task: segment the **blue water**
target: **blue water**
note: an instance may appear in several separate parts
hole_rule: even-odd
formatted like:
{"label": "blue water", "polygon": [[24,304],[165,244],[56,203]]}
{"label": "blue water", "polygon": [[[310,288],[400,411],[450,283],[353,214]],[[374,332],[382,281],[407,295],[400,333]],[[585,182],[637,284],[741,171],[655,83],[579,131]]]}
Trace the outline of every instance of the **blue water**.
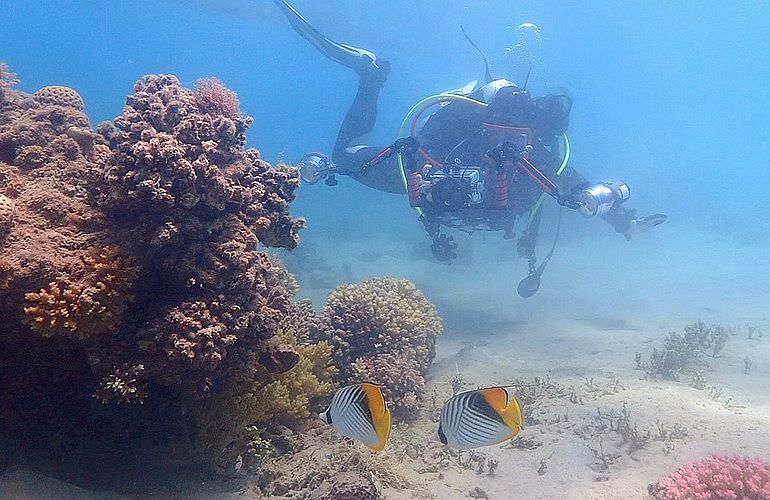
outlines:
{"label": "blue water", "polygon": [[[531,303],[551,314],[608,314],[635,309],[633,320],[644,324],[639,314],[679,314],[693,320],[705,310],[716,310],[729,319],[767,320],[770,286],[764,277],[770,268],[770,125],[770,9],[767,2],[562,1],[512,2],[505,0],[390,0],[295,0],[296,7],[327,36],[374,50],[392,63],[392,73],[382,93],[373,144],[391,144],[405,113],[421,98],[483,77],[481,60],[459,32],[462,24],[489,57],[494,76],[521,82],[528,71],[514,47],[521,38],[520,23],[536,23],[542,36],[526,39],[526,51],[535,61],[528,86],[535,95],[566,88],[575,99],[569,126],[574,166],[592,180],[621,179],[632,185],[632,204],[643,215],[662,211],[671,217],[666,224],[628,244],[605,225],[566,215],[563,244],[539,297]],[[248,141],[270,161],[296,162],[307,150],[331,151],[339,124],[356,90],[356,75],[324,58],[292,31],[270,0],[169,1],[149,0],[0,0],[0,61],[7,61],[21,81],[19,88],[29,92],[51,84],[72,86],[82,95],[93,124],[118,116],[134,82],[147,73],[174,73],[189,87],[198,79],[215,75],[239,94],[243,111],[254,118]],[[458,263],[448,266],[430,261],[427,239],[404,198],[374,191],[343,177],[336,188],[303,186],[291,212],[309,219],[303,240],[327,261],[334,276],[315,285],[302,282],[303,294],[319,299],[336,284],[372,275],[395,274],[415,279],[445,311],[472,310],[482,302],[502,302],[520,311],[528,306],[512,292],[527,268],[521,259],[493,260],[505,244],[498,235],[458,236],[466,245]],[[385,252],[387,258],[369,263],[354,257],[364,252]],[[549,205],[544,233],[552,234],[555,209]]]}
{"label": "blue water", "polygon": [[[375,140],[389,144],[407,108],[426,94],[459,86],[483,75],[479,59],[461,35],[458,26],[463,24],[488,55],[495,75],[522,81],[525,71],[512,66],[503,49],[517,43],[516,26],[525,21],[539,25],[543,39],[532,52],[538,62],[529,85],[535,92],[566,87],[575,99],[570,128],[577,166],[591,178],[619,177],[632,184],[637,207],[668,212],[674,219],[693,225],[704,219],[751,224],[766,220],[770,206],[763,197],[769,181],[770,130],[764,122],[770,114],[770,95],[766,92],[770,62],[764,55],[770,48],[770,12],[764,2],[588,2],[427,1],[419,2],[348,1],[299,3],[298,9],[330,36],[370,48],[392,61],[393,71],[382,98]],[[116,116],[134,81],[146,73],[173,72],[190,85],[198,78],[216,75],[239,93],[245,111],[256,118],[249,139],[269,158],[297,159],[307,150],[329,150],[357,82],[351,72],[324,59],[291,30],[269,1],[177,1],[73,1],[0,1],[0,55],[21,75],[21,88],[30,91],[54,82],[75,87],[83,95],[94,123]]]}

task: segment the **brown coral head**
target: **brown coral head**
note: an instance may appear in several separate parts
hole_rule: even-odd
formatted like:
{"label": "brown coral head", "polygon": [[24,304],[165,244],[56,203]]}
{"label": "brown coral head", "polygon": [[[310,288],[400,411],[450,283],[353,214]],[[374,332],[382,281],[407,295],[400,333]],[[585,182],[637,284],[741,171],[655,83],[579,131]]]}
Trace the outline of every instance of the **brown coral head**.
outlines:
{"label": "brown coral head", "polygon": [[15,205],[13,200],[4,195],[0,194],[0,235],[8,231],[12,227],[15,213]]}
{"label": "brown coral head", "polygon": [[299,361],[299,355],[295,352],[291,350],[282,350],[271,348],[259,354],[258,362],[263,366],[272,374],[280,374],[286,372],[295,366]]}
{"label": "brown coral head", "polygon": [[81,96],[72,88],[64,86],[46,86],[34,93],[34,97],[37,102],[48,105],[56,105],[71,108],[80,111],[84,111],[84,102]]}
{"label": "brown coral head", "polygon": [[238,97],[236,93],[225,86],[219,79],[213,77],[211,78],[201,79],[196,82],[195,93],[196,102],[201,110],[206,113],[216,116],[232,117],[240,114],[240,105]]}
{"label": "brown coral head", "polygon": [[77,143],[83,153],[89,154],[93,152],[96,136],[97,135],[87,128],[73,126],[66,129],[65,134]]}

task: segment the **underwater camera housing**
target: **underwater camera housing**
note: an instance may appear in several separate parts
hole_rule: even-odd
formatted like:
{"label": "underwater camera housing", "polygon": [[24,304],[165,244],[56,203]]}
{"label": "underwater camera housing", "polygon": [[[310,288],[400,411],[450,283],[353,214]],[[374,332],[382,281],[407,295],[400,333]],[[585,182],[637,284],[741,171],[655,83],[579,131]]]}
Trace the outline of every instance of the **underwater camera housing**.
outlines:
{"label": "underwater camera housing", "polygon": [[618,182],[604,182],[589,186],[579,191],[575,197],[578,206],[577,211],[585,217],[589,218],[605,214],[618,205],[626,201],[630,196],[630,189],[627,184]]}
{"label": "underwater camera housing", "polygon": [[450,211],[480,205],[484,199],[484,176],[480,167],[467,167],[463,166],[439,170],[431,174],[428,178],[431,184],[430,190],[432,203],[437,208]]}
{"label": "underwater camera housing", "polygon": [[301,180],[305,183],[310,184],[314,184],[322,179],[326,179],[326,184],[331,185],[336,185],[336,180],[333,175],[336,170],[336,166],[331,161],[328,156],[318,152],[312,152],[304,155],[298,165]]}

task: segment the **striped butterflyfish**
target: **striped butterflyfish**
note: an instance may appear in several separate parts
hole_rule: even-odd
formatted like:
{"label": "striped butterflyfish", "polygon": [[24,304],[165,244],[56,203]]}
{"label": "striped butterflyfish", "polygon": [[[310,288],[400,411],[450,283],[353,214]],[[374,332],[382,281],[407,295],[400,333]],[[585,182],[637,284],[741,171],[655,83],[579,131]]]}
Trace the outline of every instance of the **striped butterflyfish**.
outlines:
{"label": "striped butterflyfish", "polygon": [[505,387],[492,387],[459,393],[447,400],[442,409],[438,434],[439,440],[451,448],[463,450],[498,444],[516,436],[522,428],[523,423],[521,409],[517,400]]}
{"label": "striped butterflyfish", "polygon": [[381,386],[369,383],[361,383],[340,388],[334,395],[328,409],[318,416],[345,437],[361,441],[367,446],[376,451],[381,451],[386,445],[391,429],[391,414],[385,402]]}

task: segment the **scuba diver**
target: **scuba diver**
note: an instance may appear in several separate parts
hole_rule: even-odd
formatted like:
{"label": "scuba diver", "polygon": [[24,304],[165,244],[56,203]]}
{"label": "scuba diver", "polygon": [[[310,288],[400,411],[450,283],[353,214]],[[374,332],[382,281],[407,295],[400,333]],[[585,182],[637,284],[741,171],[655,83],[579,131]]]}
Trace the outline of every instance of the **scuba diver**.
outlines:
{"label": "scuba diver", "polygon": [[462,89],[427,97],[415,105],[404,119],[397,140],[389,146],[370,146],[365,139],[375,124],[379,94],[389,74],[391,64],[370,51],[331,40],[316,29],[286,0],[274,0],[296,31],[328,58],[357,72],[359,81],[357,93],[341,125],[331,157],[315,152],[306,154],[299,163],[302,182],[312,184],[322,180],[331,187],[337,184],[337,175],[345,175],[378,190],[406,195],[432,241],[431,250],[437,260],[448,261],[454,258],[457,245],[442,229],[503,231],[506,239],[515,239],[514,227],[517,219],[526,219],[526,226],[517,244],[519,256],[528,260],[529,274],[519,283],[518,292],[523,298],[533,295],[539,287],[541,274],[553,254],[553,248],[538,267],[535,250],[544,198],[550,196],[562,206],[577,211],[586,217],[600,217],[628,239],[666,221],[663,213],[637,218],[635,210],[624,205],[630,194],[629,186],[621,182],[591,183],[569,166],[570,149],[566,133],[572,100],[563,93],[534,98],[527,90],[507,80],[491,78],[487,60],[485,83],[472,82]]}

